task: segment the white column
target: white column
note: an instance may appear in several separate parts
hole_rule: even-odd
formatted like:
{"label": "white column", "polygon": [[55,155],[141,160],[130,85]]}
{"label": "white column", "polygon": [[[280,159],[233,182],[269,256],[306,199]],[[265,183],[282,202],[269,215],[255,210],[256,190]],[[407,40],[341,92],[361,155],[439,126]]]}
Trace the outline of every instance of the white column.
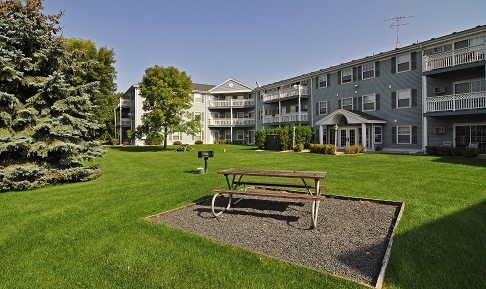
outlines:
{"label": "white column", "polygon": [[[427,109],[426,105],[427,93],[427,78],[426,76],[422,76],[422,114],[426,113],[426,109]],[[422,121],[422,130],[423,128],[422,135],[422,150],[426,151],[425,150],[425,148],[428,144],[427,133],[427,118],[423,116]]]}
{"label": "white column", "polygon": [[367,143],[367,138],[366,127],[366,123],[362,123],[361,125],[362,129],[362,137],[361,135],[362,141],[362,146],[365,152],[367,149],[366,145]]}
{"label": "white column", "polygon": [[323,144],[323,126],[321,125],[319,125],[319,144]]}

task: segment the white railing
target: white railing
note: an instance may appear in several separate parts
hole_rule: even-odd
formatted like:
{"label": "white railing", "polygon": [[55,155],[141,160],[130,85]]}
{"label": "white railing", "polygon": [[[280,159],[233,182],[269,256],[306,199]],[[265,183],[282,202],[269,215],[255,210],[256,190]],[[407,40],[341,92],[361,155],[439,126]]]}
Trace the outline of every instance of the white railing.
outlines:
{"label": "white railing", "polygon": [[127,99],[120,99],[120,106],[126,107],[130,107],[131,105],[131,100]]}
{"label": "white railing", "polygon": [[[293,88],[293,87],[289,89],[283,89],[276,92],[272,92],[263,94],[263,100],[264,102],[287,98],[297,96],[299,96],[299,88]],[[300,86],[300,95],[302,96],[307,95],[309,94],[309,90],[307,86]]]}
{"label": "white railing", "polygon": [[299,122],[307,122],[308,120],[308,114],[304,112],[303,111],[300,115],[300,121],[299,119],[299,115],[298,113],[284,114],[272,116],[265,116],[263,119],[263,123],[265,124],[278,123]]}
{"label": "white railing", "polygon": [[230,99],[232,100],[214,101],[210,101],[209,106],[209,108],[232,108],[230,107],[236,108],[251,107],[255,106],[255,100],[236,100]]}
{"label": "white railing", "polygon": [[231,126],[235,126],[244,125],[242,126],[249,125],[255,125],[255,118],[237,118],[229,119],[231,118],[227,118],[223,119],[209,119],[208,124],[210,126],[224,126],[226,127]]}
{"label": "white railing", "polygon": [[486,92],[480,92],[476,93],[469,93],[450,95],[441,96],[427,97],[426,102],[426,112],[454,111],[462,110],[481,109],[486,109]]}
{"label": "white railing", "polygon": [[485,60],[485,44],[479,45],[438,53],[430,55],[424,56],[424,67],[425,71],[430,71],[436,69],[448,67],[452,67],[456,65],[470,63]]}
{"label": "white railing", "polygon": [[118,118],[117,116],[115,125],[118,126],[122,126],[126,127],[127,126],[131,126],[131,119],[129,118],[121,118],[121,121],[119,117]]}

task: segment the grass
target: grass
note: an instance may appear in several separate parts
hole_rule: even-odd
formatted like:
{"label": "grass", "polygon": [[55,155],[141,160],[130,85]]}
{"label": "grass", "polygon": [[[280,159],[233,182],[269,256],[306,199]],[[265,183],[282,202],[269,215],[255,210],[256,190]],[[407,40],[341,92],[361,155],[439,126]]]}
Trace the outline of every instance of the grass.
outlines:
{"label": "grass", "polygon": [[[486,213],[485,160],[478,159],[376,154],[332,156],[290,152],[286,153],[260,152],[249,146],[219,145],[205,145],[189,152],[161,151],[159,147],[110,147],[106,156],[94,162],[100,164],[104,172],[101,177],[91,182],[48,186],[34,191],[0,193],[0,288],[318,288],[363,288],[360,284],[334,276],[277,260],[167,226],[146,221],[144,217],[182,206],[210,196],[211,188],[225,188],[225,179],[215,171],[231,167],[327,171],[328,175],[324,181],[327,193],[399,201],[405,202],[405,210],[396,233],[384,284],[385,288],[486,288]],[[208,174],[196,174],[196,168],[204,165],[204,160],[197,158],[197,149],[215,151],[215,157],[208,160]]]}

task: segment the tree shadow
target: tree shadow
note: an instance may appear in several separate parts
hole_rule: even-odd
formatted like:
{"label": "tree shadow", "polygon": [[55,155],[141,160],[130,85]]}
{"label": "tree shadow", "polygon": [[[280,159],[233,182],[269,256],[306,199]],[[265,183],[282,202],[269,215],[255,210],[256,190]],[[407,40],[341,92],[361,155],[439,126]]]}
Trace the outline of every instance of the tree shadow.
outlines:
{"label": "tree shadow", "polygon": [[126,152],[165,152],[174,151],[174,149],[170,148],[166,150],[163,149],[163,146],[110,146],[110,149]]}
{"label": "tree shadow", "polygon": [[444,156],[433,160],[433,162],[445,163],[452,164],[456,164],[473,166],[482,167],[486,168],[486,159],[477,158],[458,157],[448,156]]}

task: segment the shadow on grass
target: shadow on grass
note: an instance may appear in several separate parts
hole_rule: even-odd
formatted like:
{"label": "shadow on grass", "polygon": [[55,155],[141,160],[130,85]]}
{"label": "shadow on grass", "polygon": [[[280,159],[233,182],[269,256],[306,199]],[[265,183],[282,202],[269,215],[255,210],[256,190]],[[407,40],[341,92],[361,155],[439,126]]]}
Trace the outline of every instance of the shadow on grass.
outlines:
{"label": "shadow on grass", "polygon": [[446,157],[441,157],[434,160],[434,162],[465,165],[482,167],[486,168],[486,159],[474,158],[460,157],[456,157],[448,156],[450,157],[444,156]]}
{"label": "shadow on grass", "polygon": [[126,152],[158,152],[156,151],[165,152],[174,151],[174,149],[173,148],[169,148],[166,150],[163,149],[163,146],[112,146],[109,148],[116,150]]}
{"label": "shadow on grass", "polygon": [[437,288],[444,289],[467,288],[486,288],[486,200],[466,209],[400,235],[395,235],[391,259],[385,278],[387,283],[393,284],[396,288]]}

